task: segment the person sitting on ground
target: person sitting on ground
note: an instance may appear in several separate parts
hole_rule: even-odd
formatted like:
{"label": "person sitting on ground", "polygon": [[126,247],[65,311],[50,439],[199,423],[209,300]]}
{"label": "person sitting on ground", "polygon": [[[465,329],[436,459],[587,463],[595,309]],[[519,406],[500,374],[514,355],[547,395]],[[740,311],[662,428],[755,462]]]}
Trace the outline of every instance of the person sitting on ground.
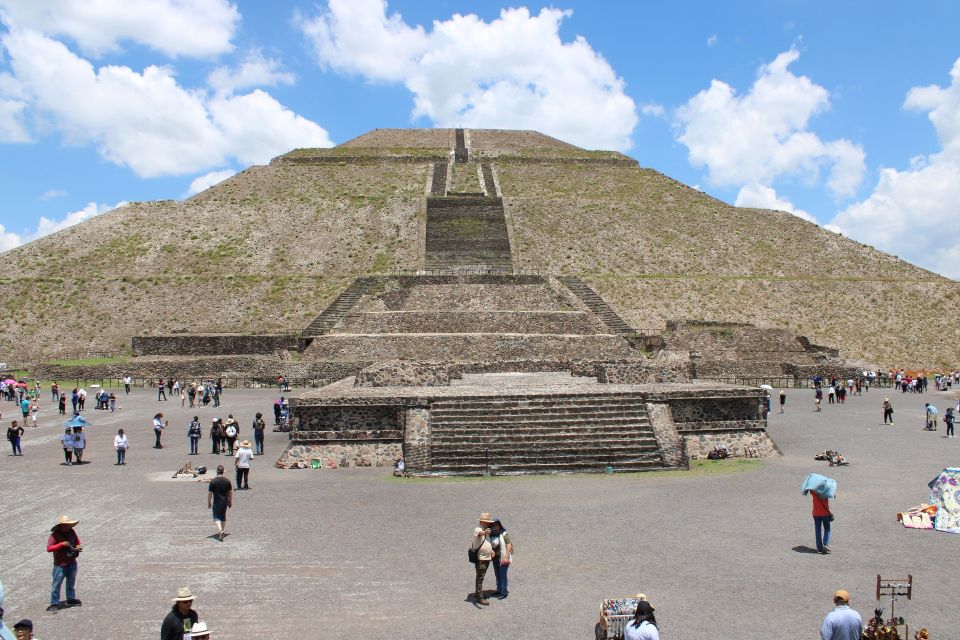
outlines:
{"label": "person sitting on ground", "polygon": [[403,458],[398,458],[395,463],[393,473],[394,477],[406,477],[405,466],[405,462]]}

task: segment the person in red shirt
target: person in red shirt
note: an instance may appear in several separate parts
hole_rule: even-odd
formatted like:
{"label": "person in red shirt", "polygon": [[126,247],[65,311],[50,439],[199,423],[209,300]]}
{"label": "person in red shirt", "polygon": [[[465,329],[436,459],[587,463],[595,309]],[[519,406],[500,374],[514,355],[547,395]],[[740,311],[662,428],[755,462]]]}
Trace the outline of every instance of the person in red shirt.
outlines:
{"label": "person in red shirt", "polygon": [[[53,554],[53,573],[51,595],[51,602],[46,611],[55,613],[60,609],[66,607],[79,606],[83,603],[76,598],[75,585],[77,570],[77,557],[82,550],[81,542],[74,529],[78,521],[62,515],[57,524],[53,526],[47,544],[47,551]],[[61,602],[60,598],[61,586],[66,579],[66,601]]]}
{"label": "person in red shirt", "polygon": [[829,546],[831,531],[831,519],[832,517],[829,506],[829,498],[822,497],[811,490],[812,502],[813,506],[812,513],[815,523],[815,537],[817,550],[822,554],[830,554]]}

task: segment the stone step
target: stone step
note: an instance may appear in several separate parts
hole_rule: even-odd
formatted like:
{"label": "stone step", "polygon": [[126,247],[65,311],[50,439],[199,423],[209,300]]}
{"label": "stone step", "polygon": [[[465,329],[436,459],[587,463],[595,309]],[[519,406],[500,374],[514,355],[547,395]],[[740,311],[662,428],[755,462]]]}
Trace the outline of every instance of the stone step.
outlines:
{"label": "stone step", "polygon": [[588,427],[566,426],[562,428],[522,427],[497,429],[485,428],[459,429],[443,429],[430,432],[433,441],[444,442],[499,439],[508,440],[564,438],[577,441],[608,437],[618,439],[637,440],[654,437],[652,430],[633,427],[612,428],[608,426]]}
{"label": "stone step", "polygon": [[436,419],[463,418],[482,416],[497,415],[523,417],[534,415],[583,415],[598,416],[611,415],[615,416],[628,415],[644,417],[648,414],[642,405],[623,404],[557,405],[544,405],[528,406],[476,407],[467,406],[455,409],[439,409],[431,408],[431,418]]}
{"label": "stone step", "polygon": [[472,420],[453,420],[435,421],[431,418],[431,429],[437,431],[474,429],[489,428],[552,428],[557,429],[564,427],[614,428],[619,427],[650,428],[649,420],[639,420],[634,417],[609,417],[602,419],[595,419],[557,416],[553,418],[548,417],[544,418],[536,417],[525,419],[513,419],[479,418]]}
{"label": "stone step", "polygon": [[574,408],[594,406],[632,408],[639,410],[645,410],[645,398],[628,392],[621,394],[535,396],[508,396],[473,398],[462,398],[455,400],[437,400],[431,404],[431,412],[442,412],[450,410],[497,410],[513,408]]}
{"label": "stone step", "polygon": [[556,451],[523,447],[494,449],[485,447],[479,447],[468,449],[443,449],[431,450],[432,461],[437,464],[457,462],[484,462],[489,460],[490,464],[499,463],[518,463],[524,460],[550,462],[572,462],[619,460],[635,460],[660,459],[659,449],[630,448],[594,447],[582,449],[571,448]]}
{"label": "stone step", "polygon": [[[491,465],[490,472],[497,475],[518,475],[564,473],[601,473],[605,471],[608,461],[588,461],[579,463],[569,462],[527,462],[519,464],[509,464]],[[482,475],[489,470],[487,465],[482,463],[449,463],[434,465],[431,470],[433,475]],[[650,460],[624,461],[613,461],[612,467],[615,472],[624,472],[661,470],[666,468],[658,457]]]}
{"label": "stone step", "polygon": [[624,451],[658,451],[658,446],[654,437],[629,439],[604,437],[579,440],[573,445],[570,439],[557,438],[552,435],[542,439],[530,439],[512,438],[508,441],[500,440],[478,440],[474,441],[460,440],[453,441],[443,440],[435,440],[430,444],[433,452],[442,451],[447,454],[454,452],[464,452],[471,455],[478,451],[539,451],[543,453],[588,452],[599,450]]}

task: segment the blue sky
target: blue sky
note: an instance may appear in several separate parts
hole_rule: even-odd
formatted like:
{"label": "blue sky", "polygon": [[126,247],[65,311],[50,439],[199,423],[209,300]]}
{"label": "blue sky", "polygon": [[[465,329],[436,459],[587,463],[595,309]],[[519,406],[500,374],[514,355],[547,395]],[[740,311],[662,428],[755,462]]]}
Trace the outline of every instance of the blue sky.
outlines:
{"label": "blue sky", "polygon": [[960,3],[847,2],[596,2],[518,3],[355,0],[250,2],[221,0],[101,0],[94,9],[82,0],[0,0],[0,226],[0,249],[6,249],[128,201],[181,198],[240,169],[297,147],[336,144],[375,127],[451,126],[534,128],[589,148],[617,148],[649,166],[733,204],[786,210],[953,278],[960,277],[960,128]]}

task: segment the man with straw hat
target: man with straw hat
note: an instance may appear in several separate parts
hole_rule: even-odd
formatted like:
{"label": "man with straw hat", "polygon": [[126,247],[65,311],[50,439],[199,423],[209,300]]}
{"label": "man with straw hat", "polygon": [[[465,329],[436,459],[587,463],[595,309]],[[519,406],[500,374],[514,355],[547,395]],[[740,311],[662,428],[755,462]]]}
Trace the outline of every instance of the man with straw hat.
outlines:
{"label": "man with straw hat", "polygon": [[249,440],[243,440],[235,454],[236,482],[237,490],[245,490],[249,489],[248,481],[250,468],[253,457],[253,452],[251,448],[251,444]]}
{"label": "man with straw hat", "polygon": [[176,597],[172,601],[173,605],[171,610],[164,619],[161,626],[161,640],[182,640],[186,637],[193,639],[192,632],[199,619],[197,612],[192,609],[194,597],[189,587],[182,587],[178,589]]}
{"label": "man with straw hat", "polygon": [[[58,522],[52,528],[47,544],[47,551],[53,554],[53,569],[51,599],[47,611],[53,613],[64,607],[80,606],[82,602],[76,597],[75,586],[77,571],[77,556],[83,551],[81,542],[74,529],[79,522],[66,516],[61,516]],[[67,598],[65,602],[61,602],[60,598],[61,586],[66,579],[66,592]]]}
{"label": "man with straw hat", "polygon": [[494,551],[490,540],[491,528],[495,521],[491,517],[489,513],[482,513],[479,518],[479,526],[473,530],[473,539],[470,549],[476,553],[475,570],[475,591],[473,595],[477,604],[484,605],[489,605],[489,601],[484,597],[483,584],[485,574],[494,556]]}

